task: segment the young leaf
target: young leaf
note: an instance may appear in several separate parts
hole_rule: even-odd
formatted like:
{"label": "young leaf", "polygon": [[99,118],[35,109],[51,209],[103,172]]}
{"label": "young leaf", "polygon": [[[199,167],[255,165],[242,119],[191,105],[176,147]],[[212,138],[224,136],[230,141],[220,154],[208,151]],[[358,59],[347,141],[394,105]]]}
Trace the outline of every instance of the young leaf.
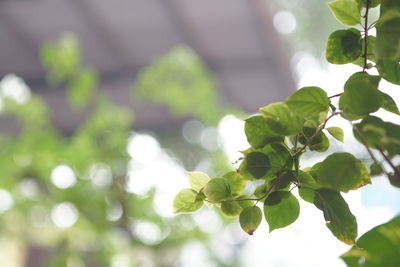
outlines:
{"label": "young leaf", "polygon": [[337,0],[335,1],[329,2],[328,5],[331,11],[338,21],[343,24],[349,26],[353,26],[359,24],[360,24],[361,20],[360,11],[359,13],[358,4],[353,0]]}
{"label": "young leaf", "polygon": [[345,64],[350,63],[354,61],[359,58],[362,52],[361,47],[361,33],[356,29],[352,28],[347,30],[339,30],[332,33],[329,37],[327,42],[326,51],[326,57],[327,61],[333,64]]}
{"label": "young leaf", "polygon": [[298,218],[300,211],[300,207],[298,201],[290,192],[284,191],[277,191],[270,194],[267,198],[264,203],[264,213],[266,220],[268,223],[270,232],[276,229],[285,227],[291,224]]}
{"label": "young leaf", "polygon": [[243,209],[239,202],[223,202],[221,205],[221,210],[224,214],[228,216],[233,217],[239,216]]}
{"label": "young leaf", "polygon": [[339,141],[343,142],[344,140],[344,133],[342,129],[338,127],[331,127],[327,128],[327,130],[333,137]]}
{"label": "young leaf", "polygon": [[336,237],[343,242],[350,245],[354,245],[357,234],[357,223],[356,219],[352,213],[351,213],[347,204],[339,192],[334,190],[325,188],[321,188],[316,190],[314,203],[317,208],[323,211],[324,216],[327,226]]}
{"label": "young leaf", "polygon": [[208,175],[202,172],[192,171],[194,172],[188,172],[189,182],[192,188],[193,189],[198,192],[210,181],[210,179]]}
{"label": "young leaf", "polygon": [[315,179],[322,187],[326,187],[336,189],[336,190],[346,192],[350,190],[355,189],[364,184],[359,162],[352,154],[343,152],[341,153],[335,153],[330,155],[323,161],[321,163],[316,170],[316,175]]}
{"label": "young leaf", "polygon": [[259,109],[268,125],[272,130],[278,134],[286,136],[294,135],[301,132],[303,124],[303,119],[302,119],[290,110],[290,109],[286,104],[282,102],[277,102],[279,103],[274,103]]}
{"label": "young leaf", "polygon": [[253,235],[254,232],[258,227],[261,222],[262,218],[262,213],[260,208],[256,206],[252,206],[250,207],[246,207],[240,214],[239,220],[241,227],[244,231],[250,235]]}
{"label": "young leaf", "polygon": [[254,116],[245,120],[245,132],[247,139],[249,143],[252,147],[257,148],[262,147],[270,143],[283,141],[283,137],[272,131],[268,126],[266,122],[262,116]]}
{"label": "young leaf", "polygon": [[245,179],[240,175],[236,172],[232,171],[227,173],[223,176],[228,182],[230,186],[231,194],[234,196],[240,195],[245,187],[247,183],[247,180]]}
{"label": "young leaf", "polygon": [[326,111],[328,110],[330,101],[325,91],[318,87],[305,87],[300,89],[286,99],[285,102],[292,112],[297,115],[304,118],[310,118],[318,116],[320,112]]}
{"label": "young leaf", "polygon": [[203,190],[203,192],[207,198],[211,203],[216,203],[227,199],[231,197],[231,192],[229,182],[224,178],[214,178],[209,181],[206,185]]}
{"label": "young leaf", "polygon": [[340,98],[339,104],[339,108],[345,112],[351,119],[357,119],[364,116],[376,111],[380,108],[382,102],[382,98],[381,94],[378,90],[378,85],[380,80],[380,76],[372,76],[368,74],[363,72],[359,72],[352,75],[345,84],[344,91]]}
{"label": "young leaf", "polygon": [[176,195],[173,201],[173,209],[174,213],[184,213],[193,212],[201,208],[204,202],[200,200],[199,201],[197,197],[198,193],[192,189],[183,189]]}

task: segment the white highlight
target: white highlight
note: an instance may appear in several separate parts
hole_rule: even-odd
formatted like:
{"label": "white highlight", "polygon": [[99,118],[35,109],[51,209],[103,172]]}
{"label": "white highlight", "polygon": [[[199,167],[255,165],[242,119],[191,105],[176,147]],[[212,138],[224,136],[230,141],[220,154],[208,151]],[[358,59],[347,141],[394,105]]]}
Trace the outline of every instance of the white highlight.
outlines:
{"label": "white highlight", "polygon": [[289,34],[293,32],[296,28],[297,22],[296,24],[296,19],[292,13],[288,11],[278,11],[280,12],[276,13],[273,19],[273,23],[275,28],[279,33],[284,34]]}
{"label": "white highlight", "polygon": [[156,158],[161,151],[158,141],[153,137],[147,134],[134,134],[128,142],[128,147],[127,149],[130,156],[137,162],[144,164],[151,162]]}
{"label": "white highlight", "polygon": [[0,213],[2,213],[12,208],[14,201],[11,195],[8,191],[1,189],[0,190]]}
{"label": "white highlight", "polygon": [[29,87],[26,85],[23,79],[13,74],[9,74],[5,76],[4,77],[0,83],[0,93],[2,97],[8,98],[12,99],[21,104],[24,104],[30,100],[31,94]]}
{"label": "white highlight", "polygon": [[51,214],[51,218],[53,222],[57,227],[62,228],[67,228],[72,226],[77,222],[79,214],[78,211],[75,206],[71,203],[67,202],[64,202],[57,205],[52,209]]}
{"label": "white highlight", "polygon": [[59,165],[52,170],[51,176],[51,180],[53,184],[57,187],[61,189],[65,189],[70,187],[74,185],[76,182],[76,177],[73,171],[69,166],[65,165]]}

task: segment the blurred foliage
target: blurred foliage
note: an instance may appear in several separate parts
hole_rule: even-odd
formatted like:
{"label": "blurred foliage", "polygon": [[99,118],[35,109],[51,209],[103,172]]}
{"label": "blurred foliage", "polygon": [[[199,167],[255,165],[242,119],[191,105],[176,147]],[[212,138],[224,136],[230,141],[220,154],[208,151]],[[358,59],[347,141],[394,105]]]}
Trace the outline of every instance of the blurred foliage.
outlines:
{"label": "blurred foliage", "polygon": [[219,120],[223,113],[223,111],[218,103],[217,93],[214,80],[202,61],[189,47],[180,47],[173,50],[168,54],[159,58],[150,66],[143,69],[139,74],[135,86],[135,95],[158,104],[167,105],[173,114],[180,116],[192,115],[207,124],[215,125]]}
{"label": "blurred foliage", "polygon": [[[0,205],[0,235],[23,245],[19,254],[22,258],[30,246],[46,248],[48,256],[42,266],[108,266],[119,261],[125,262],[125,266],[144,266],[146,261],[155,266],[172,266],[178,264],[180,249],[187,242],[208,240],[208,235],[195,226],[192,216],[180,216],[162,219],[156,211],[153,202],[157,189],[150,190],[146,195],[137,195],[127,192],[128,166],[132,159],[127,152],[127,143],[132,130],[134,117],[131,110],[115,105],[98,87],[100,82],[98,73],[92,68],[82,65],[79,44],[72,34],[67,34],[57,42],[46,43],[40,53],[43,64],[48,72],[48,80],[51,85],[66,88],[71,108],[84,108],[89,111],[87,118],[69,137],[62,134],[51,123],[51,112],[40,95],[32,94],[25,102],[2,94],[3,106],[0,115],[17,119],[19,128],[17,132],[0,134],[0,199],[9,200],[9,206]],[[141,73],[139,93],[159,104],[168,104],[175,115],[190,115],[207,123],[215,125],[223,113],[217,104],[217,94],[212,80],[208,79],[209,74],[201,60],[189,48],[178,48]],[[225,265],[208,249],[217,266]],[[55,177],[55,171],[60,168],[64,171],[59,178]],[[3,81],[0,85],[1,92],[8,86]],[[169,85],[165,90],[160,90],[160,85]],[[216,152],[224,162],[225,157]],[[236,266],[237,262],[228,265]]]}

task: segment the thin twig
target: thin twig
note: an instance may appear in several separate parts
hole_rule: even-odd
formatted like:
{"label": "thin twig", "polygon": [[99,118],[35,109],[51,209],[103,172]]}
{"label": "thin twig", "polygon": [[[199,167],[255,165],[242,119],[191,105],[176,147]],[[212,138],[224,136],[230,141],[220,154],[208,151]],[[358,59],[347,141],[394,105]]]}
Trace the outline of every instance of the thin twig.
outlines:
{"label": "thin twig", "polygon": [[396,175],[396,176],[400,177],[400,171],[394,164],[391,160],[384,152],[383,148],[381,146],[377,145],[376,146],[377,149],[384,158],[386,162],[390,165]]}
{"label": "thin twig", "polygon": [[368,23],[368,19],[370,4],[370,0],[367,0],[366,7],[365,15],[363,16],[364,18],[364,23],[363,27],[364,31],[364,53],[363,58],[364,56],[364,61],[363,72],[366,72],[368,61],[367,63],[368,55],[367,57],[368,49],[368,29],[369,31]]}
{"label": "thin twig", "polygon": [[[369,147],[367,141],[358,128],[353,124],[351,120],[346,113],[342,112],[341,113],[341,114],[351,125],[355,133],[360,140],[362,144],[363,144],[371,158],[376,164],[380,165],[379,161],[376,158],[372,151]],[[389,177],[390,174],[385,170],[382,168],[384,173]]]}
{"label": "thin twig", "polygon": [[337,97],[339,97],[343,94],[341,93],[337,94],[327,97],[329,98],[329,99]]}
{"label": "thin twig", "polygon": [[264,198],[268,196],[275,188],[275,187],[279,181],[277,179],[271,186],[261,197],[257,198],[250,198],[234,199],[230,199],[221,201],[221,203],[224,202],[228,202],[245,201],[259,201]]}

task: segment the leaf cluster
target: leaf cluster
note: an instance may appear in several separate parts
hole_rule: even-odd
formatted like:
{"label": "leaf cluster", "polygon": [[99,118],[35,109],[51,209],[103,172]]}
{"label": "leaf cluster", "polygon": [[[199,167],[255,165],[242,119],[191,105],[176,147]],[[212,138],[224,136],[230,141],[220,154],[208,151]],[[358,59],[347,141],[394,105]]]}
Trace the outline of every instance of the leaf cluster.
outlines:
{"label": "leaf cluster", "polygon": [[[393,162],[393,158],[400,154],[400,125],[384,121],[373,113],[381,109],[400,115],[399,110],[393,98],[379,89],[382,78],[394,84],[400,84],[400,2],[395,0],[376,1],[366,0],[336,0],[327,4],[336,19],[344,25],[354,27],[333,32],[328,39],[326,49],[326,60],[333,64],[344,64],[351,63],[361,66],[362,70],[351,75],[346,82],[341,94],[329,97],[325,91],[318,87],[303,87],[283,101],[270,104],[259,109],[260,113],[245,120],[245,134],[251,147],[244,151],[241,163],[237,170],[221,177],[203,179],[202,188],[188,189],[179,193],[176,199],[180,200],[182,192],[191,193],[192,205],[182,211],[183,205],[177,201],[173,205],[176,212],[190,212],[201,208],[203,202],[221,208],[222,212],[228,216],[238,216],[240,224],[244,231],[251,235],[259,226],[263,213],[270,231],[285,227],[295,222],[301,212],[299,202],[292,190],[297,188],[302,199],[312,204],[322,212],[328,228],[336,238],[349,245],[355,245],[357,236],[357,221],[341,194],[354,190],[371,183],[371,176],[385,173],[394,186],[400,186],[400,169]],[[328,121],[337,116],[351,124],[355,138],[365,147],[373,162],[369,171],[365,163],[350,153],[342,152],[331,153],[324,160],[304,169],[300,164],[301,156],[308,151],[326,152],[331,142],[329,135],[344,143],[343,129],[335,126],[327,127]],[[372,23],[368,21],[371,8],[380,8],[380,16],[378,21]],[[368,252],[355,249],[344,258],[348,259]],[[251,187],[245,185],[254,181],[261,183],[255,190],[249,191]],[[376,37],[369,34],[372,27],[376,27]],[[374,67],[379,75],[373,75],[368,73]],[[377,160],[376,152],[382,156],[384,163]],[[337,105],[331,100],[336,97],[340,97]],[[364,244],[362,237],[358,245]],[[259,204],[264,207],[261,211]]]}

